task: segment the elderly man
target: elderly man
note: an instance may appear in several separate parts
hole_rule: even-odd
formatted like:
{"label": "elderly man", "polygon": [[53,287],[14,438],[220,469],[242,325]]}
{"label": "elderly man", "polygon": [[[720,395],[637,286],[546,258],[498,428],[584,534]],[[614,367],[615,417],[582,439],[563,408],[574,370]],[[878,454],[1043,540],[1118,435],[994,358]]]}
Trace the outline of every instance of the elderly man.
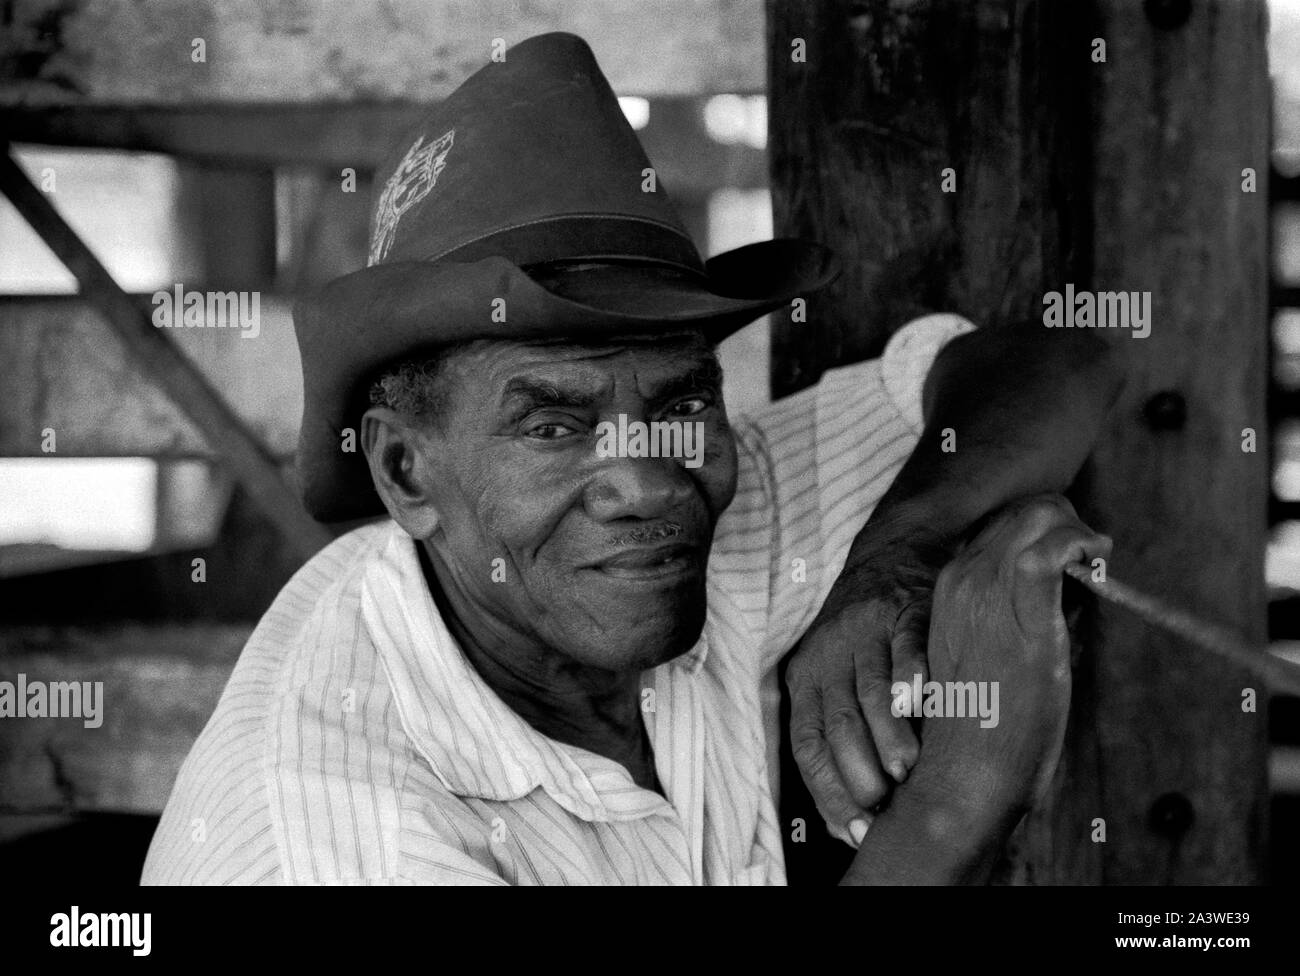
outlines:
{"label": "elderly man", "polygon": [[[727,417],[715,343],[750,320],[810,295],[836,273],[832,256],[813,243],[774,240],[701,262],[584,42],[556,33],[518,44],[432,111],[381,182],[368,268],[332,283],[295,311],[306,389],[299,462],[306,507],[325,522],[388,516],[345,534],[299,571],[259,624],[179,778],[144,868],[146,883],[783,884],[783,840],[807,826],[779,823],[768,767],[777,736],[768,685],[776,665],[802,640],[789,671],[795,752],[829,830],[857,848],[847,882],[977,882],[1054,767],[1068,709],[1070,676],[1061,600],[1062,567],[1109,550],[1059,496],[1087,456],[1118,382],[1098,343],[1056,332],[981,333],[956,316],[928,316],[897,331],[880,359],[829,372],[816,386],[750,417]],[[892,685],[915,677],[1000,690],[997,718],[924,711],[918,730]]]}

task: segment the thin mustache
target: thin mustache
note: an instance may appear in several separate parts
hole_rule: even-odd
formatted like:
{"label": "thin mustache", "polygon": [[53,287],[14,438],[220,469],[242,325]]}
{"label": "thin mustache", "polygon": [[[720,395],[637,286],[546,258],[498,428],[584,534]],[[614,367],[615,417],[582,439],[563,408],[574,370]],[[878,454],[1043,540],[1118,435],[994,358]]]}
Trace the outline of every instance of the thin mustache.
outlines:
{"label": "thin mustache", "polygon": [[612,547],[617,547],[629,545],[642,545],[674,538],[683,532],[683,528],[680,524],[669,521],[665,521],[649,526],[633,529],[619,535],[607,537],[606,544]]}

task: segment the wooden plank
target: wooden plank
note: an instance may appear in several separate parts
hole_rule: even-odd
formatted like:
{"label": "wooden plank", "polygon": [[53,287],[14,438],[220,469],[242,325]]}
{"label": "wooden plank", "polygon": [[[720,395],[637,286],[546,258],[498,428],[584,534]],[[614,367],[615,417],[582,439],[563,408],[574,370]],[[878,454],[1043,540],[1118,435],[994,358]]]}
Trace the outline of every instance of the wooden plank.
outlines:
{"label": "wooden plank", "polygon": [[[0,546],[0,625],[45,625],[54,620],[67,627],[96,627],[128,621],[200,625],[258,620],[302,563],[295,552],[288,547],[242,489],[218,486],[214,494],[203,499],[211,507],[203,516],[219,520],[217,532],[184,540],[161,538],[150,553],[83,553],[36,543]],[[204,578],[200,583],[194,579],[195,559],[203,559]],[[95,557],[78,561],[52,559],[54,554]]]}
{"label": "wooden plank", "polygon": [[0,106],[0,125],[12,142],[158,152],[192,160],[229,165],[310,165],[333,169],[349,167],[370,171],[378,167],[385,153],[415,123],[428,106],[411,103],[379,103],[367,101],[343,104],[205,105],[142,106],[104,105],[65,107]]}
{"label": "wooden plank", "polygon": [[102,710],[98,727],[87,727],[84,718],[6,717],[0,753],[0,813],[82,810],[157,812],[163,808],[181,763],[213,710],[239,652],[251,632],[250,624],[141,626],[130,624],[104,628],[29,627],[0,629],[0,681],[16,683],[22,673],[28,682],[102,682]]}
{"label": "wooden plank", "polygon": [[[1267,173],[1267,99],[1262,2],[1194,4],[1188,24],[1162,30],[1144,13],[1179,7],[1106,0],[1092,6],[991,0],[909,5],[904,15],[897,3],[770,0],[772,179],[777,233],[808,235],[839,249],[849,270],[832,291],[810,303],[807,324],[776,322],[772,386],[777,396],[807,386],[828,367],[877,354],[891,331],[910,316],[928,310],[958,311],[992,327],[1040,327],[1043,294],[1064,287],[1153,291],[1156,319],[1148,340],[1115,337],[1134,370],[1126,401],[1077,494],[1081,513],[1116,538],[1115,574],[1263,639],[1265,610],[1263,578],[1267,453],[1242,454],[1241,429],[1265,430],[1266,195],[1241,193],[1241,168]],[[1012,848],[1011,880],[1053,883],[1250,881],[1260,877],[1267,795],[1265,694],[1253,715],[1241,711],[1243,675],[1151,632],[1119,610],[1084,616],[1069,733],[1053,795],[1023,826]],[[1187,422],[1175,430],[1176,400],[1151,400],[1158,391],[1177,391],[1187,403]],[[958,192],[942,194],[942,169],[953,168]],[[1096,36],[1108,44],[1105,64],[1090,60]],[[807,62],[790,60],[795,38],[807,42]],[[1106,843],[1091,842],[1097,818],[1107,821]]]}
{"label": "wooden plank", "polygon": [[[214,457],[214,451],[181,409],[144,373],[95,308],[77,296],[0,297],[0,386],[5,392],[5,409],[0,412],[0,456],[49,456],[42,450],[43,430],[55,430],[56,457]],[[163,330],[276,458],[287,458],[294,452],[301,415],[302,383],[297,349],[292,330],[289,299],[262,294],[260,335],[246,340],[238,330],[215,328],[171,328]],[[149,309],[149,296],[134,296],[139,307]]]}
{"label": "wooden plank", "polygon": [[[1116,537],[1115,573],[1263,641],[1268,610],[1263,576],[1270,452],[1242,452],[1243,427],[1266,437],[1268,228],[1265,190],[1242,192],[1242,168],[1268,173],[1270,92],[1266,63],[1266,12],[1263,0],[1235,0],[1190,4],[1190,18],[1152,23],[1141,5],[1115,0],[1099,0],[1097,35],[1106,38],[1108,61],[1097,66],[1094,133],[1094,276],[1098,287],[1152,292],[1151,336],[1140,341],[1118,336],[1131,379],[1113,429],[1098,448],[1084,515]],[[1260,881],[1267,834],[1266,695],[1244,673],[1193,653],[1121,611],[1102,607],[1095,642],[1102,810],[1109,826],[1102,879],[1109,883],[1233,884]],[[1075,807],[1052,817],[1053,842],[1040,844],[1035,854],[1047,879],[1057,877],[1062,850],[1082,837],[1089,811]],[[1260,710],[1245,714],[1241,695],[1248,686],[1259,691]],[[1178,4],[1150,8],[1177,12]]]}
{"label": "wooden plank", "polygon": [[[227,105],[185,106],[0,107],[0,127],[13,143],[156,152],[217,167],[310,167],[327,173],[337,188],[339,170],[348,166],[363,174],[373,171],[427,109],[424,105],[362,102],[336,105]],[[704,195],[723,186],[747,189],[767,185],[766,158],[762,150],[743,144],[720,144],[708,136],[703,123],[704,98],[655,98],[648,125],[637,134],[675,200]],[[357,194],[369,202],[369,192]]]}
{"label": "wooden plank", "polygon": [[[333,0],[310,4],[172,0],[100,0],[93,4],[69,4],[56,0],[31,0],[12,11],[0,83],[0,104],[57,105],[106,103],[286,102],[441,99],[489,58],[495,38],[511,44],[545,31],[566,30],[587,38],[619,94],[655,95],[761,91],[763,78],[762,0],[603,0],[598,5],[581,0]],[[193,40],[204,40],[206,62],[192,61]]]}

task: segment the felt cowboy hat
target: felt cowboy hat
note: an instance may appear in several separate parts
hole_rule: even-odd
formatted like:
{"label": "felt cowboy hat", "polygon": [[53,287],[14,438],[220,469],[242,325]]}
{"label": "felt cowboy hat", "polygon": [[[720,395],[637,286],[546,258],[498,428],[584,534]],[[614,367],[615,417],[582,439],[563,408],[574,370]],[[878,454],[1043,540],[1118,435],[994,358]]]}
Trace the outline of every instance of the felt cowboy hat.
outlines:
{"label": "felt cowboy hat", "polygon": [[298,474],[307,510],[320,521],[340,521],[384,513],[360,450],[344,451],[346,429],[358,431],[369,385],[384,367],[415,354],[469,339],[600,338],[697,328],[716,340],[834,279],[838,269],[831,251],[814,243],[786,238],[750,245],[702,261],[585,41],[570,34],[550,33],[523,41],[477,72],[425,116],[378,175],[368,267],[335,280],[295,304],[294,320],[304,376],[304,412],[298,452]]}

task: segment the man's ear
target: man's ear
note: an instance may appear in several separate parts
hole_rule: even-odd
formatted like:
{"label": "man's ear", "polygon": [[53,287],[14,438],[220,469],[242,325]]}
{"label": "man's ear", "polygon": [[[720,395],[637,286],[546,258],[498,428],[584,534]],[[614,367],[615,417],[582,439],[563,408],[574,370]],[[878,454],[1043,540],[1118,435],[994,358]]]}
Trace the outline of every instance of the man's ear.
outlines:
{"label": "man's ear", "polygon": [[433,483],[429,469],[427,437],[391,408],[376,406],[366,410],[361,423],[361,442],[375,487],[390,515],[413,538],[424,540],[431,537],[438,523],[438,515],[430,490]]}

